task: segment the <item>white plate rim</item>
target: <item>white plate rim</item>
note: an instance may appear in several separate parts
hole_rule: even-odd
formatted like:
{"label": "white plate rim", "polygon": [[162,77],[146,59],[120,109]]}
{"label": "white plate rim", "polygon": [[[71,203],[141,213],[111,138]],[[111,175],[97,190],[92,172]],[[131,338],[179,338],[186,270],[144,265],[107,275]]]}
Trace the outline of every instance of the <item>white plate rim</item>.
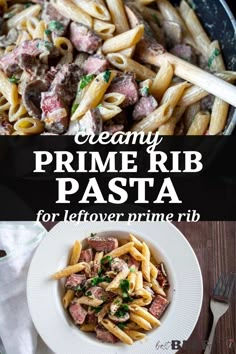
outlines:
{"label": "white plate rim", "polygon": [[[50,314],[58,321],[55,330],[65,334],[72,340],[73,344],[66,349],[68,354],[80,354],[100,353],[102,349],[103,354],[118,354],[126,352],[139,354],[148,349],[148,354],[161,353],[166,353],[166,349],[162,349],[157,350],[155,343],[159,343],[164,344],[171,340],[187,340],[195,327],[199,317],[202,305],[203,295],[203,281],[200,266],[196,256],[189,242],[174,224],[166,222],[150,223],[138,222],[130,225],[126,222],[111,223],[107,222],[83,223],[66,223],[60,222],[51,230],[41,243],[35,253],[30,266],[27,279],[27,297],[30,313],[35,326],[40,335],[48,346],[57,354],[64,354],[63,341],[60,336],[56,340],[54,331],[46,330],[45,324],[51,321],[51,328],[55,322],[51,319],[43,316],[43,308],[48,314],[50,311],[48,299],[53,290],[55,296],[56,287],[49,278],[45,281],[45,271],[49,265],[42,256],[46,253],[51,254],[53,250],[46,249],[51,242],[55,245],[60,241],[58,247],[61,247],[70,240],[70,246],[73,241],[68,238],[68,232],[75,232],[76,229],[80,234],[77,238],[81,239],[93,232],[112,230],[131,232],[144,238],[163,252],[163,248],[170,244],[170,237],[176,242],[184,248],[190,262],[188,265],[194,273],[194,277],[193,282],[188,290],[193,288],[198,290],[198,298],[191,290],[189,293],[196,308],[189,307],[187,311],[192,311],[192,317],[188,318],[185,313],[186,301],[179,296],[177,304],[183,311],[183,315],[178,311],[179,316],[178,321],[173,324],[174,318],[174,308],[166,318],[164,324],[158,330],[147,336],[147,339],[142,342],[137,342],[132,346],[117,345],[113,346],[101,343],[82,334],[79,339],[81,345],[85,345],[89,351],[85,352],[84,347],[81,352],[73,349],[75,341],[79,332],[74,325],[70,326],[64,321],[59,321],[61,308],[57,300],[57,304],[51,303],[54,307],[54,312]],[[158,233],[162,230],[169,232],[171,236],[162,237],[158,235],[157,239],[150,239],[150,235],[154,230]],[[43,287],[41,297],[34,296],[39,290],[38,286],[41,280],[47,285]],[[58,260],[54,259],[54,264],[53,271],[57,270]],[[168,322],[168,334],[162,330],[164,326]],[[176,323],[182,324],[182,330],[178,329]],[[174,334],[181,332],[181,336],[175,337]],[[180,280],[179,274],[177,275],[177,284]],[[170,324],[173,328],[169,332]],[[170,350],[174,354],[177,350]],[[169,248],[168,252],[173,255]],[[180,307],[179,303],[183,301]],[[65,249],[65,257],[67,252]],[[156,244],[158,240],[158,247]]]}

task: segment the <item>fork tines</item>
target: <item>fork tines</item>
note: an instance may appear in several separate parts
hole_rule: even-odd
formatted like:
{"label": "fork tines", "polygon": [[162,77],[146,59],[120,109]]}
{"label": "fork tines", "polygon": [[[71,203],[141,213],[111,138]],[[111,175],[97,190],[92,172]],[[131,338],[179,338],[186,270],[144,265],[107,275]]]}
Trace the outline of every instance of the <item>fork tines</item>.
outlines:
{"label": "fork tines", "polygon": [[222,273],[214,289],[212,298],[218,301],[226,302],[228,303],[232,294],[234,288],[235,280],[235,273]]}

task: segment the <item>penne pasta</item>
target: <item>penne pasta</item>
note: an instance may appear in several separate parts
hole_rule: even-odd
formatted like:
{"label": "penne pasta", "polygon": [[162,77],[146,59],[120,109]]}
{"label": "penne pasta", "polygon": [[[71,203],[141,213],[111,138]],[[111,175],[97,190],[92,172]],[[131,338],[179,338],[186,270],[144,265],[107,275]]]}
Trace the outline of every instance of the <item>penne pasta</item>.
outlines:
{"label": "penne pasta", "polygon": [[133,344],[133,340],[128,335],[112,322],[110,320],[106,319],[105,319],[101,322],[104,327],[116,337],[120,339],[122,342],[130,345]]}
{"label": "penne pasta", "polygon": [[75,242],[72,249],[70,260],[69,264],[72,265],[74,265],[78,263],[79,261],[80,256],[82,247],[80,241],[75,241]]}
{"label": "penne pasta", "polygon": [[73,299],[74,299],[75,293],[74,291],[69,289],[69,290],[66,291],[65,295],[64,295],[62,300],[63,304],[63,306],[66,310]]}
{"label": "penne pasta", "polygon": [[37,118],[26,117],[19,119],[14,125],[14,129],[23,133],[26,135],[34,135],[41,134],[44,130],[44,123],[40,120]]}
{"label": "penne pasta", "polygon": [[210,120],[210,113],[208,112],[200,111],[195,117],[193,121],[188,130],[187,135],[203,135],[206,133]]}
{"label": "penne pasta", "polygon": [[143,275],[141,271],[138,271],[137,274],[135,282],[135,291],[136,293],[140,290],[143,289]]}
{"label": "penne pasta", "polygon": [[69,266],[60,271],[59,271],[52,275],[52,278],[57,280],[63,278],[63,277],[67,277],[72,274],[80,272],[80,271],[85,269],[86,265],[84,262],[83,262],[73,265]]}
{"label": "penne pasta", "polygon": [[103,45],[102,48],[103,53],[107,54],[117,52],[124,49],[131,47],[138,43],[142,37],[144,33],[144,25],[140,25],[132,29],[106,40]]}
{"label": "penne pasta", "polygon": [[229,110],[229,104],[225,102],[218,98],[215,98],[212,110],[209,129],[208,135],[215,135],[220,134],[223,130],[225,126]]}
{"label": "penne pasta", "polygon": [[0,70],[0,92],[7,100],[10,104],[10,105],[14,107],[19,103],[19,99],[18,95],[17,86],[15,83],[11,83],[8,79],[6,75]]}
{"label": "penne pasta", "polygon": [[144,256],[134,247],[132,247],[129,252],[133,258],[137,260],[138,261],[142,261],[144,260]]}
{"label": "penne pasta", "polygon": [[72,121],[78,119],[90,109],[95,108],[99,104],[103,97],[106,91],[115,75],[114,71],[108,71],[110,70],[107,71],[100,74],[93,80],[88,88],[85,93],[79,105],[73,114],[71,118]]}
{"label": "penne pasta", "polygon": [[78,302],[76,303],[87,305],[89,306],[96,307],[100,306],[103,302],[103,300],[100,300],[95,298],[91,298],[86,296],[83,296],[81,297],[76,300]]}
{"label": "penne pasta", "polygon": [[31,18],[36,17],[38,16],[40,11],[41,11],[41,6],[38,4],[34,4],[36,5],[33,5],[16,14],[12,17],[7,20],[7,28],[10,29],[16,27],[20,24],[25,22],[26,24],[27,19]]}
{"label": "penne pasta", "polygon": [[117,92],[113,92],[111,93],[105,94],[103,100],[102,104],[111,104],[117,106],[121,105],[125,99],[125,95],[122,94]]}
{"label": "penne pasta", "polygon": [[71,0],[52,0],[52,2],[58,11],[64,16],[68,18],[73,21],[81,23],[87,26],[92,28],[93,24],[93,22],[92,18],[89,14],[79,7]]}
{"label": "penne pasta", "polygon": [[122,0],[106,0],[107,5],[110,13],[111,14],[112,22],[115,26],[116,32],[118,34],[125,32],[129,30],[129,26],[125,11],[124,6]]}
{"label": "penne pasta", "polygon": [[80,326],[80,330],[82,330],[84,332],[95,332],[96,324],[88,323],[86,323]]}
{"label": "penne pasta", "polygon": [[158,279],[152,278],[151,281],[152,285],[152,289],[153,289],[155,293],[164,297],[166,297],[166,294],[164,290],[160,285],[157,280]]}
{"label": "penne pasta", "polygon": [[158,102],[159,102],[170,85],[173,78],[174,72],[173,66],[167,62],[169,61],[164,61],[154,79],[152,85],[150,89],[151,94],[156,98]]}
{"label": "penne pasta", "polygon": [[101,38],[105,40],[110,38],[113,36],[113,32],[114,34],[116,28],[114,24],[109,23],[96,19],[94,21],[94,30]]}
{"label": "penne pasta", "polygon": [[142,328],[147,331],[151,330],[152,328],[151,324],[145,319],[132,312],[130,314],[130,320],[134,322],[139,326],[141,327],[139,328]]}
{"label": "penne pasta", "polygon": [[141,307],[137,305],[131,305],[130,307],[131,311],[132,311],[137,315],[141,317],[151,324],[152,328],[154,326],[160,326],[160,321],[155,317],[148,311],[147,311]]}
{"label": "penne pasta", "polygon": [[24,116],[27,112],[26,108],[25,107],[21,101],[18,105],[14,106],[10,106],[9,109],[8,116],[9,122],[15,122]]}
{"label": "penne pasta", "polygon": [[124,328],[124,332],[135,341],[137,340],[141,340],[141,339],[145,338],[145,334],[141,332],[135,330],[125,329]]}
{"label": "penne pasta", "polygon": [[131,249],[133,248],[134,244],[133,242],[129,242],[115,249],[107,254],[107,256],[110,256],[114,258],[117,257],[119,257],[130,252]]}
{"label": "penne pasta", "polygon": [[149,78],[154,78],[156,74],[151,70],[143,65],[138,63],[138,62],[123,55],[119,53],[113,53],[107,55],[107,58],[112,65],[117,68],[123,71],[128,72],[130,71],[135,73],[136,74],[138,79],[143,80]]}
{"label": "penne pasta", "polygon": [[136,278],[137,276],[135,272],[130,272],[127,278],[129,282],[129,288],[128,292],[129,294],[133,293],[135,288],[136,282]]}
{"label": "penne pasta", "polygon": [[125,269],[118,273],[116,277],[112,280],[110,284],[107,286],[106,291],[110,291],[119,287],[120,285],[121,280],[122,280],[126,279],[129,273],[129,269],[127,266],[127,269]]}
{"label": "penne pasta", "polygon": [[106,104],[101,104],[101,107],[100,105],[99,110],[101,114],[103,121],[106,121],[111,119],[117,115],[122,112],[122,109],[119,107],[113,104],[109,104],[105,103]]}
{"label": "penne pasta", "polygon": [[105,21],[109,21],[110,19],[110,14],[105,5],[101,2],[94,0],[75,0],[75,3],[84,11],[91,16],[97,19],[99,19]]}
{"label": "penne pasta", "polygon": [[139,241],[133,234],[129,234],[130,241],[133,242],[134,242],[134,247],[137,248],[138,251],[142,251],[142,242]]}
{"label": "penne pasta", "polygon": [[142,247],[142,253],[145,259],[142,262],[142,266],[141,264],[143,276],[149,283],[150,279],[150,251],[148,247],[145,242],[143,242]]}

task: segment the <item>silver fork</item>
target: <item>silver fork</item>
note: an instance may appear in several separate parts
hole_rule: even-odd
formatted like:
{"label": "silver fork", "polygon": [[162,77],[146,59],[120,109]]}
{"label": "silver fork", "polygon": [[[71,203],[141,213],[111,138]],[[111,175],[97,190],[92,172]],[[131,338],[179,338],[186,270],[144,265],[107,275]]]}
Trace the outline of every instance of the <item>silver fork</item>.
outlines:
{"label": "silver fork", "polygon": [[204,354],[210,354],[211,352],[215,334],[216,327],[219,320],[227,311],[229,307],[230,303],[230,299],[234,288],[235,278],[235,273],[231,273],[227,274],[226,273],[222,273],[214,289],[210,304],[211,310],[213,314],[214,319],[211,331]]}

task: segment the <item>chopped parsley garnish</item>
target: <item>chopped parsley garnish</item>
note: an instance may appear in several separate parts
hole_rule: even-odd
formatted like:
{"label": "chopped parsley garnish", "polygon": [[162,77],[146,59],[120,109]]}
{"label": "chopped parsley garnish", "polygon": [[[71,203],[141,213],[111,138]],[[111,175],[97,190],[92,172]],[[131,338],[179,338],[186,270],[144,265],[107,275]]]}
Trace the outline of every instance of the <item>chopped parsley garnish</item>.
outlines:
{"label": "chopped parsley garnish", "polygon": [[101,275],[103,271],[104,270],[100,269],[98,271],[98,276],[102,276]]}
{"label": "chopped parsley garnish", "polygon": [[98,108],[102,107],[102,103],[101,103],[96,107]]}
{"label": "chopped parsley garnish", "polygon": [[44,32],[47,36],[51,35],[52,31],[50,29],[46,29]]}
{"label": "chopped parsley garnish", "polygon": [[90,233],[90,237],[94,237],[96,234],[97,233]]}
{"label": "chopped parsley garnish", "polygon": [[196,6],[192,0],[188,0],[188,2],[191,8],[194,10],[196,9]]}
{"label": "chopped parsley garnish", "polygon": [[133,273],[134,272],[136,272],[136,269],[133,267],[132,267],[128,270]]}
{"label": "chopped parsley garnish", "polygon": [[101,263],[102,265],[106,263],[112,264],[111,263],[113,259],[114,258],[110,256],[106,256],[101,259]]}
{"label": "chopped parsley garnish", "polygon": [[80,285],[79,285],[74,288],[72,289],[75,291],[81,291],[82,289]]}
{"label": "chopped parsley garnish", "polygon": [[117,323],[117,326],[122,330],[125,328],[126,324],[124,323]]}
{"label": "chopped parsley garnish", "polygon": [[122,303],[121,302],[118,298],[118,300],[116,300],[114,304],[118,305]]}
{"label": "chopped parsley garnish", "polygon": [[5,18],[3,19],[8,19],[12,18],[15,14],[14,12],[8,12],[10,13],[5,13],[3,17]]}
{"label": "chopped parsley garnish", "polygon": [[94,75],[92,74],[88,75],[86,75],[81,78],[79,86],[79,90],[83,90],[94,78]]}
{"label": "chopped parsley garnish", "polygon": [[50,30],[55,31],[64,30],[64,27],[62,23],[58,21],[54,20],[50,22],[49,21],[48,27]]}
{"label": "chopped parsley garnish", "polygon": [[124,303],[128,303],[133,301],[134,299],[132,297],[128,296],[127,297],[123,299]]}
{"label": "chopped parsley garnish", "polygon": [[41,42],[37,43],[36,47],[41,50],[46,50],[44,49],[51,50],[53,48],[53,44],[51,42],[47,41],[39,41]]}
{"label": "chopped parsley garnish", "polygon": [[148,96],[149,94],[149,87],[145,86],[141,88],[141,92],[143,96]]}
{"label": "chopped parsley garnish", "polygon": [[96,277],[94,277],[91,281],[91,285],[94,286],[102,282],[106,282],[110,283],[111,282],[111,278],[110,278],[107,276],[98,277],[100,276]]}
{"label": "chopped parsley garnish", "polygon": [[103,75],[103,80],[107,83],[108,83],[110,78],[111,74],[110,70],[106,70]]}
{"label": "chopped parsley garnish", "polygon": [[155,22],[158,26],[160,26],[160,22],[156,14],[154,13],[153,12],[152,16]]}
{"label": "chopped parsley garnish", "polygon": [[71,112],[72,115],[76,110],[78,108],[79,104],[75,103],[72,105]]}
{"label": "chopped parsley garnish", "polygon": [[13,75],[12,77],[8,78],[8,82],[9,80],[12,84],[13,83],[17,84],[18,83],[20,79],[17,78]]}
{"label": "chopped parsley garnish", "polygon": [[129,280],[125,279],[126,280],[121,280],[120,283],[120,287],[122,291],[122,295],[125,299],[126,298],[129,296],[128,293],[130,285],[130,284]]}
{"label": "chopped parsley garnish", "polygon": [[129,306],[126,304],[122,304],[119,308],[115,314],[115,316],[120,317],[124,317],[129,310]]}
{"label": "chopped parsley garnish", "polygon": [[88,291],[84,294],[89,297],[90,296],[92,296],[92,292],[90,291]]}
{"label": "chopped parsley garnish", "polygon": [[93,309],[95,313],[97,313],[101,311],[102,307],[103,306],[99,306],[97,307],[92,307],[92,311]]}
{"label": "chopped parsley garnish", "polygon": [[32,4],[31,3],[27,3],[23,6],[26,8],[29,8]]}
{"label": "chopped parsley garnish", "polygon": [[216,48],[215,48],[213,52],[209,58],[208,62],[208,66],[210,69],[212,65],[217,56],[221,55],[220,54],[220,50]]}

